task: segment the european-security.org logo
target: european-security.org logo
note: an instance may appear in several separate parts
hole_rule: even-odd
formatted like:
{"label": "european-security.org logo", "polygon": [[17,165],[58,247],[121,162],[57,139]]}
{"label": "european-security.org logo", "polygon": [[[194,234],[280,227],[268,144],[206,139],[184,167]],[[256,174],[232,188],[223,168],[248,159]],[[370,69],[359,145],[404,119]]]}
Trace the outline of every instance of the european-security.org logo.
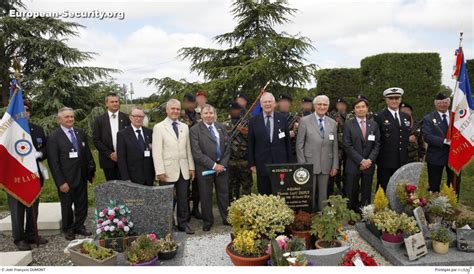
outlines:
{"label": "european-security.org logo", "polygon": [[9,16],[13,18],[28,18],[45,17],[60,18],[64,18],[75,19],[73,18],[82,19],[97,19],[101,20],[106,19],[115,19],[122,20],[126,17],[124,12],[107,12],[95,10],[91,11],[73,11],[51,12],[41,12],[23,11],[9,10]]}

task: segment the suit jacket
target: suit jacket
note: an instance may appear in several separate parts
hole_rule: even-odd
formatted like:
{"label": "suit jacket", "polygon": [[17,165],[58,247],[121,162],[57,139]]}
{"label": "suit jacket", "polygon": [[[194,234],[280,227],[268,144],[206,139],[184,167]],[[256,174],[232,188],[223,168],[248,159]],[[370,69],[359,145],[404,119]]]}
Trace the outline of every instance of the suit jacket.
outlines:
{"label": "suit jacket", "polygon": [[373,117],[378,124],[381,136],[380,149],[377,161],[377,165],[382,168],[398,168],[408,163],[408,151],[409,135],[411,127],[411,118],[406,114],[399,111],[399,117],[401,121],[400,128],[396,123],[395,119],[389,110],[386,108]]}
{"label": "suit jacket", "polygon": [[[346,159],[344,171],[350,174],[358,174],[360,173],[373,174],[375,170],[375,165],[380,147],[380,133],[378,125],[375,121],[369,119],[365,119],[366,123],[366,135],[364,139],[362,133],[359,123],[355,117],[354,119],[350,120],[345,123],[343,136],[344,140],[343,144],[346,155]],[[364,159],[369,159],[372,161],[372,165],[369,169],[362,171],[359,170],[360,162]],[[375,139],[369,142],[369,135],[373,135]]]}
{"label": "suit jacket", "polygon": [[[313,114],[303,117],[301,120],[298,130],[296,145],[297,158],[299,163],[308,163],[313,164],[313,174],[329,174],[332,168],[337,169],[339,168],[338,150],[337,129],[336,121],[325,115],[325,127],[324,138],[321,138],[319,126],[316,116]],[[331,134],[333,138],[329,138]]]}
{"label": "suit jacket", "polygon": [[48,162],[54,181],[58,187],[67,182],[70,188],[74,188],[82,184],[87,183],[87,180],[91,181],[95,174],[95,163],[90,150],[85,132],[81,128],[73,127],[79,147],[78,158],[70,158],[70,152],[75,151],[73,145],[60,126],[59,128],[52,132],[47,141],[47,152]]}
{"label": "suit jacket", "polygon": [[29,125],[32,141],[35,148],[37,152],[41,152],[42,156],[41,157],[36,159],[41,186],[43,186],[44,182],[44,178],[42,173],[39,167],[39,162],[43,161],[43,160],[47,159],[47,151],[46,146],[47,142],[47,138],[42,127],[38,125],[32,123],[28,123]]}
{"label": "suit jacket", "polygon": [[191,145],[189,135],[189,129],[187,125],[181,122],[178,123],[179,138],[177,137],[169,120],[170,119],[166,119],[155,125],[153,129],[153,147],[152,151],[154,160],[155,171],[156,175],[165,174],[167,175],[166,182],[177,182],[181,173],[184,179],[187,180],[190,178],[189,170],[195,170],[194,162],[191,150]]}
{"label": "suit jacket", "polygon": [[152,186],[155,180],[155,175],[152,155],[151,151],[152,141],[152,130],[145,127],[142,127],[146,150],[150,153],[149,157],[145,157],[145,152],[140,148],[136,134],[132,126],[125,128],[117,133],[117,151],[119,172],[121,180],[130,180],[134,183]]}
{"label": "suit jacket", "polygon": [[[106,111],[105,113],[97,117],[94,123],[93,128],[93,142],[99,153],[99,163],[101,168],[114,168],[117,163],[110,159],[110,154],[114,152],[113,142],[112,138],[111,127],[108,112]],[[130,121],[127,114],[120,112],[118,114],[118,120],[119,124],[118,131],[130,126]]]}
{"label": "suit jacket", "polygon": [[[272,142],[270,142],[270,138],[267,132],[263,115],[261,113],[251,118],[248,127],[248,162],[250,167],[256,166],[258,176],[267,176],[266,164],[285,163],[293,162],[293,157],[291,149],[290,135],[287,124],[287,119],[280,113],[274,111],[273,135]],[[279,133],[284,133],[285,137],[279,138]]]}
{"label": "suit jacket", "polygon": [[192,153],[195,160],[196,171],[199,172],[212,169],[214,163],[220,164],[228,168],[228,164],[230,156],[230,148],[226,146],[228,138],[227,132],[225,128],[222,124],[215,122],[214,125],[219,134],[219,142],[221,154],[221,159],[217,162],[217,143],[213,138],[206,124],[201,121],[190,129],[190,133]]}
{"label": "suit jacket", "polygon": [[442,123],[442,119],[437,111],[425,115],[423,122],[422,131],[424,140],[428,145],[426,155],[426,159],[427,163],[435,165],[443,166],[448,164],[449,146],[444,144],[444,140],[446,135],[447,129]]}

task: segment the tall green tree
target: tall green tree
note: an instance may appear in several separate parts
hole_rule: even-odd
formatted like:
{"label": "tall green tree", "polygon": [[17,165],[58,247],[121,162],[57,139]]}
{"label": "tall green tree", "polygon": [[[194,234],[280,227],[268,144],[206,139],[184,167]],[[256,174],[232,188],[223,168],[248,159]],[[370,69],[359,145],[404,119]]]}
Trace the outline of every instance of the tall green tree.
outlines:
{"label": "tall green tree", "polygon": [[[264,86],[267,81],[271,80],[268,90],[277,93],[285,92],[290,93],[309,82],[313,77],[316,66],[308,63],[303,56],[313,50],[310,39],[300,35],[292,35],[274,30],[276,26],[288,23],[297,10],[289,7],[287,0],[234,0],[232,7],[232,13],[237,23],[233,31],[216,36],[214,40],[221,48],[217,49],[213,48],[187,47],[181,49],[178,54],[182,59],[191,61],[191,70],[204,77],[205,81],[202,85],[210,94],[211,100],[220,105],[227,103],[237,92],[243,92],[249,95],[255,95],[260,87]],[[163,86],[163,80],[151,78],[147,80],[149,84],[156,84],[159,93],[168,90],[168,86]],[[185,85],[190,85],[184,81],[178,81]]]}

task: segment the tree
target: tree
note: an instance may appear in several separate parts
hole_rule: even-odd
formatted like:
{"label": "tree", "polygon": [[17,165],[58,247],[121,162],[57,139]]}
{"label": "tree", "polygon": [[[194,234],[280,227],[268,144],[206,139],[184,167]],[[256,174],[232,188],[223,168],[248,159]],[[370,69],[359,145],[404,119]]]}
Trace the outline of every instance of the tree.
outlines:
{"label": "tree", "polygon": [[[237,25],[232,32],[222,34],[215,37],[215,42],[225,49],[190,47],[182,48],[179,52],[180,57],[191,61],[191,70],[203,76],[206,82],[202,85],[210,95],[211,100],[222,106],[228,102],[237,92],[243,92],[247,94],[256,94],[259,88],[263,87],[267,81],[272,80],[268,90],[277,93],[285,92],[290,93],[296,88],[309,82],[314,74],[315,64],[305,64],[306,60],[303,56],[313,49],[310,39],[299,35],[290,35],[284,32],[280,33],[274,30],[275,26],[290,22],[289,17],[295,14],[296,10],[287,6],[287,0],[278,0],[274,1],[266,0],[234,0],[232,7],[232,13],[237,21]],[[148,79],[149,84],[158,83],[157,87],[160,92],[168,90],[169,85],[159,79]],[[196,83],[191,84],[184,81],[178,81],[184,85],[190,87],[197,87]]]}
{"label": "tree", "polygon": [[317,84],[316,92],[319,94],[324,94],[330,97],[331,102],[336,102],[334,101],[337,97],[354,98],[361,92],[361,85],[360,68],[335,68],[333,69],[321,69],[316,72]]}

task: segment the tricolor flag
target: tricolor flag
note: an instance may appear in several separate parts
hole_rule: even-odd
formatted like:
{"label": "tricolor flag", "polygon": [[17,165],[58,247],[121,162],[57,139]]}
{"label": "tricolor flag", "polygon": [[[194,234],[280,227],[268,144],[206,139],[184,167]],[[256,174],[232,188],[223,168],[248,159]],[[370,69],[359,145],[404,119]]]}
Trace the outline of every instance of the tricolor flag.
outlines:
{"label": "tricolor flag", "polygon": [[4,189],[11,195],[27,206],[31,206],[38,197],[40,192],[40,180],[35,156],[36,150],[33,145],[28,122],[25,116],[25,109],[23,103],[22,92],[15,82],[12,86],[13,97],[12,96],[6,112],[3,116],[0,122],[0,187]]}
{"label": "tricolor flag", "polygon": [[474,103],[470,86],[465,62],[462,47],[460,47],[456,52],[456,66],[454,74],[457,80],[452,104],[450,130],[448,133],[447,139],[451,140],[448,162],[449,167],[458,174],[464,166],[468,164],[474,155]]}

